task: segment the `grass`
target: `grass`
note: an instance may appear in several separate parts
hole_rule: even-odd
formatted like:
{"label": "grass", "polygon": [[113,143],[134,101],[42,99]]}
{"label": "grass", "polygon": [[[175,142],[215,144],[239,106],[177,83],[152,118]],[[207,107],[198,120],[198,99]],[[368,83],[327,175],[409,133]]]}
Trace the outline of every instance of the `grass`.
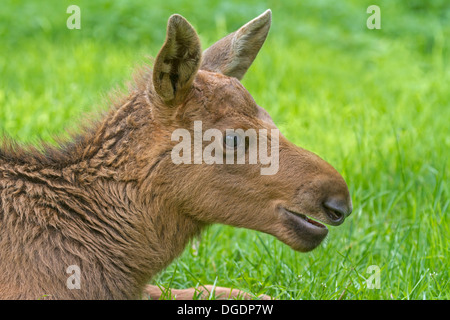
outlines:
{"label": "grass", "polygon": [[[297,144],[318,154],[335,166],[348,182],[355,211],[342,226],[332,229],[325,243],[310,253],[298,253],[270,236],[252,231],[217,225],[210,228],[187,248],[182,256],[151,282],[162,286],[180,288],[213,284],[242,289],[255,294],[268,294],[280,299],[449,299],[449,174],[450,66],[450,6],[445,0],[396,2],[384,0],[376,1],[381,9],[382,30],[366,29],[367,9],[371,1],[240,1],[199,1],[195,3],[166,0],[163,4],[141,1],[76,1],[82,12],[81,30],[68,30],[66,25],[68,1],[5,1],[0,12],[0,130],[23,142],[49,141],[82,120],[85,112],[104,107],[107,94],[111,89],[123,87],[135,67],[146,62],[147,56],[155,56],[164,39],[167,18],[174,12],[183,14],[197,29],[205,47],[270,7],[273,12],[273,26],[264,47],[243,82],[258,103],[269,111],[285,136]],[[372,274],[368,268],[374,265],[380,269],[380,289],[370,289],[367,281]]]}

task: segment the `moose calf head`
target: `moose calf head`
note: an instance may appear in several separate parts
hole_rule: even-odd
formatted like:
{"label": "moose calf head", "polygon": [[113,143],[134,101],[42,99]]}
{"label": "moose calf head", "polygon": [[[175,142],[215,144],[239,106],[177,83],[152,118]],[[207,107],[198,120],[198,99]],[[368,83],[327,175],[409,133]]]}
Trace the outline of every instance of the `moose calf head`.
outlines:
{"label": "moose calf head", "polygon": [[[178,213],[205,225],[218,223],[257,230],[273,235],[296,250],[309,251],[317,247],[329,232],[322,223],[335,226],[340,225],[353,209],[346,182],[333,167],[316,155],[293,144],[280,134],[268,113],[258,105],[240,82],[266,39],[271,21],[271,10],[267,11],[219,41],[203,52],[196,31],[181,15],[172,15],[168,22],[166,40],[155,61],[153,71],[153,90],[149,90],[155,130],[154,135],[159,137],[152,147],[158,149],[164,164],[161,174],[171,181],[171,200]],[[277,155],[275,171],[270,174],[261,174],[267,165],[252,155],[252,146],[263,150],[266,154]],[[201,156],[210,155],[214,160],[209,162]],[[173,161],[174,152],[182,161]],[[188,135],[173,135],[181,130]],[[184,143],[186,147],[180,147],[180,143]]]}

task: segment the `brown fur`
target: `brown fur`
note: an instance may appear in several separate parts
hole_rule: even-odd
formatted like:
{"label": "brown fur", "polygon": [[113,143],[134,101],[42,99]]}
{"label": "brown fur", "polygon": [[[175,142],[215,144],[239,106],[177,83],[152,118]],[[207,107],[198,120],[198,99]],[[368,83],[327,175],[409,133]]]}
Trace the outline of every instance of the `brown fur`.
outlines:
{"label": "brown fur", "polygon": [[[154,275],[169,265],[184,249],[187,243],[207,226],[216,223],[248,228],[272,234],[296,250],[307,251],[317,246],[326,235],[326,228],[318,233],[305,228],[299,217],[286,212],[283,208],[310,216],[329,224],[336,225],[344,221],[331,219],[329,203],[345,208],[343,216],[351,212],[351,202],[346,184],[340,175],[327,163],[315,155],[292,144],[280,136],[280,166],[277,174],[268,177],[260,174],[260,165],[205,165],[174,165],[169,154],[176,142],[171,141],[171,133],[179,127],[193,131],[193,120],[203,120],[203,130],[210,128],[276,128],[269,116],[253,99],[239,81],[254,59],[268,33],[271,12],[267,11],[209,49],[202,55],[198,38],[192,26],[181,16],[175,15],[169,19],[166,42],[155,60],[154,70],[147,69],[142,72],[128,96],[122,99],[97,123],[84,130],[70,142],[57,147],[45,147],[43,151],[19,147],[12,142],[4,143],[0,151],[0,298],[7,299],[134,299],[148,296],[158,298],[161,292],[158,288],[146,285]],[[76,264],[81,270],[81,289],[68,289],[66,268]],[[235,296],[243,293],[217,287],[222,296]],[[171,292],[181,298],[192,298],[192,290]]]}

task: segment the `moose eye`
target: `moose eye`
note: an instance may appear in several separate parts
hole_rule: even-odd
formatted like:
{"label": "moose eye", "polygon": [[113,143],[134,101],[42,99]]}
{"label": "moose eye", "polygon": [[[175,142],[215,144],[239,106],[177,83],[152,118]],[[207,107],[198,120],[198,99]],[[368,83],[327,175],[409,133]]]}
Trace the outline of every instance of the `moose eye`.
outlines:
{"label": "moose eye", "polygon": [[242,141],[242,137],[236,133],[228,133],[224,138],[224,143],[226,147],[234,149],[241,145]]}

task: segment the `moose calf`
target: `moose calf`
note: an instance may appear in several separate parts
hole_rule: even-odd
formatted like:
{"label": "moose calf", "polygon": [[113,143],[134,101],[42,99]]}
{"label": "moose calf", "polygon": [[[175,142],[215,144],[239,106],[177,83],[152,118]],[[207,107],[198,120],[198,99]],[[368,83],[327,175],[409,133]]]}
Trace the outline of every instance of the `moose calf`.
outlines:
{"label": "moose calf", "polygon": [[[240,82],[266,39],[271,21],[271,10],[267,11],[219,41],[203,52],[196,31],[181,15],[172,15],[168,22],[166,39],[154,63],[153,70],[145,68],[137,75],[128,95],[118,100],[100,120],[86,127],[70,141],[59,146],[21,147],[5,137],[0,149],[0,298],[7,299],[135,299],[148,297],[158,298],[161,293],[159,288],[147,285],[153,276],[169,265],[183,250],[190,240],[208,226],[216,223],[252,229],[273,235],[294,249],[305,252],[316,248],[329,232],[323,224],[340,225],[353,209],[346,182],[333,167],[316,155],[294,145],[281,135],[278,139],[279,169],[274,175],[261,175],[262,164],[217,164],[175,164],[170,157],[177,142],[172,140],[172,132],[183,127],[194,135],[194,121],[202,121],[202,130],[214,128],[224,133],[221,152],[235,152],[239,144],[245,144],[248,137],[226,135],[226,129],[265,129],[272,133],[276,127],[267,112],[257,104]],[[69,288],[67,270],[68,266],[77,266],[80,271],[80,289]],[[233,297],[242,293],[237,290],[216,289],[226,297]],[[191,298],[194,290],[174,291],[178,298]]]}

